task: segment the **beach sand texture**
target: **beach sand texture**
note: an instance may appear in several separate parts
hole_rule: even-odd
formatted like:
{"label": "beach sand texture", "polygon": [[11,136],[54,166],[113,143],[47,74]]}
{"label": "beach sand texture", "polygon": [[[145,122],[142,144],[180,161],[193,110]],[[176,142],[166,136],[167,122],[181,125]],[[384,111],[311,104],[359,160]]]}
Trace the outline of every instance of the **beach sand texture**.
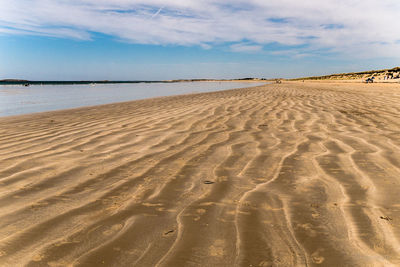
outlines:
{"label": "beach sand texture", "polygon": [[0,118],[0,266],[278,266],[400,266],[400,84],[381,84],[285,82],[257,87],[209,93],[167,97],[69,110]]}

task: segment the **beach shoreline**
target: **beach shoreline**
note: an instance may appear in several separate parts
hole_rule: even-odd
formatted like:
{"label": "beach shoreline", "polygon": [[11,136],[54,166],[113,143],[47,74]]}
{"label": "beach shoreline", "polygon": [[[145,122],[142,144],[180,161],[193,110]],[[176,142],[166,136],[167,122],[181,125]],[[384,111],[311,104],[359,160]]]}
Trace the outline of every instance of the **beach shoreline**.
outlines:
{"label": "beach shoreline", "polygon": [[211,92],[169,96],[39,113],[0,117],[0,266],[63,266],[67,265],[86,266],[307,266],[387,266],[400,264],[400,203],[397,197],[400,187],[400,84],[369,84],[337,81],[321,82],[284,81],[253,87]]}
{"label": "beach shoreline", "polygon": [[44,86],[38,85],[29,86],[5,85],[0,86],[0,117],[35,113],[42,112],[95,106],[105,104],[120,103],[137,100],[148,99],[167,96],[219,91],[267,84],[267,82],[210,82],[165,83],[129,84],[101,84],[95,85],[86,84],[48,85]]}

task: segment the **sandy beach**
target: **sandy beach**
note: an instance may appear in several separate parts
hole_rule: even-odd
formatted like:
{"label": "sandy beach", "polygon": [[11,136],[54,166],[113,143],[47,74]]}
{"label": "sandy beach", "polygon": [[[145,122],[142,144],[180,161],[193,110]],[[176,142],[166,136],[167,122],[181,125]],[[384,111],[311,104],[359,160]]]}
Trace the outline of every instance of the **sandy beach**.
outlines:
{"label": "sandy beach", "polygon": [[256,87],[208,93],[175,96],[59,111],[0,118],[0,266],[319,266],[400,266],[400,84],[370,84],[330,82],[284,82]]}

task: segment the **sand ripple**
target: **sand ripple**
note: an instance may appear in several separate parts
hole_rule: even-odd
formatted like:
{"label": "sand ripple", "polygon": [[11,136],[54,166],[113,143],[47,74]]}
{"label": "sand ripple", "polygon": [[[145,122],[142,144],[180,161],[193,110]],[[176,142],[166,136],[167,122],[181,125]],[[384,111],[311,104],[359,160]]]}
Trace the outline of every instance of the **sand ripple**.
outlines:
{"label": "sand ripple", "polygon": [[400,266],[400,110],[400,86],[327,83],[284,83],[211,93],[169,97],[92,107],[4,118],[0,118],[0,266],[306,266],[313,265],[336,266]]}

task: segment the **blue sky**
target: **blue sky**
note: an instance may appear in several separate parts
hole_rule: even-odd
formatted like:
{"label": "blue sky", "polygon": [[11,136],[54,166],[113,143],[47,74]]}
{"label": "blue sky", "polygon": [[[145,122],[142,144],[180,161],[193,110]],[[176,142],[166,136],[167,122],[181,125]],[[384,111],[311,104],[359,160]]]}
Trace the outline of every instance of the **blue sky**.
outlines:
{"label": "blue sky", "polygon": [[16,0],[12,1],[0,0],[0,78],[19,78],[35,80],[79,80],[98,79],[121,80],[156,80],[188,78],[292,77],[393,67],[399,65],[400,53],[400,28],[394,26],[400,13],[400,2],[392,0],[346,0],[303,0],[269,0],[196,1],[172,0],[78,0]]}

